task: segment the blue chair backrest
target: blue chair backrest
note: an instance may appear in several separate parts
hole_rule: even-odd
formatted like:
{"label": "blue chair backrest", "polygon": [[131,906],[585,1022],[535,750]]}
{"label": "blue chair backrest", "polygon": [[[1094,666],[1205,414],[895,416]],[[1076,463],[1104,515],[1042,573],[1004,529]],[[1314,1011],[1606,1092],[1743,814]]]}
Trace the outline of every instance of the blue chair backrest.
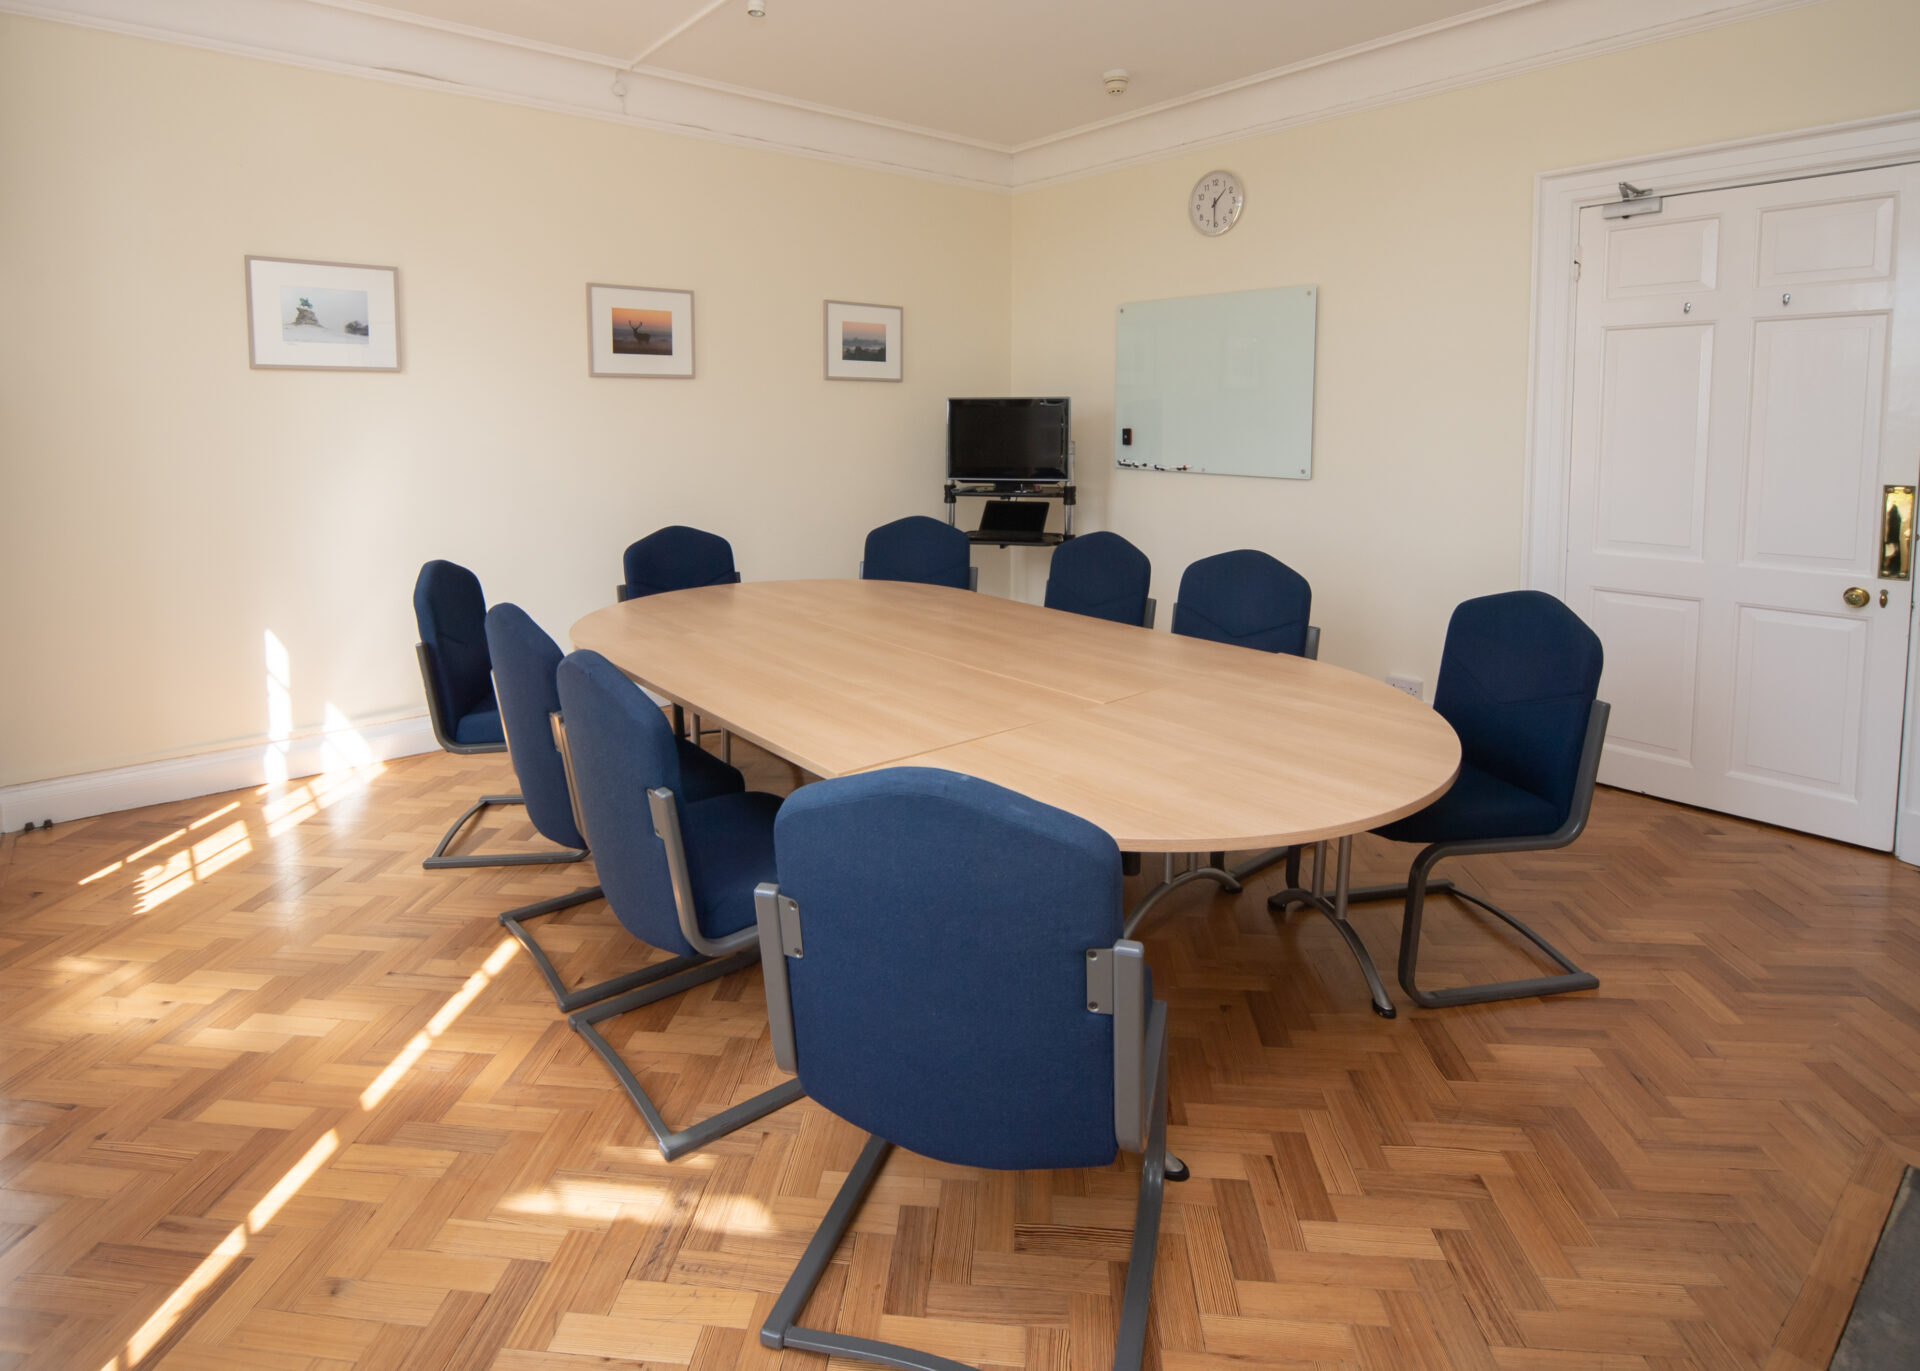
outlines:
{"label": "blue chair backrest", "polygon": [[927,768],[895,768],[807,785],[785,801],[774,828],[779,888],[798,902],[804,956],[788,960],[798,1074],[808,1094],[836,1115],[918,1153],[962,1165],[999,1168],[1072,1168],[1107,1164],[1117,1152],[1113,1115],[1113,1018],[1086,1009],[1087,949],[1110,947],[1121,934],[1121,866],[1113,839],[1088,822],[979,779]]}
{"label": "blue chair backrest", "polygon": [[862,574],[864,579],[913,582],[969,589],[970,543],[965,532],[927,516],[916,515],[890,522],[871,531],[866,538]]}
{"label": "blue chair backrest", "polygon": [[1433,707],[1459,734],[1464,762],[1554,804],[1563,823],[1573,801],[1584,740],[1604,661],[1600,639],[1577,615],[1554,596],[1525,589],[1468,600],[1457,606],[1449,622]]}
{"label": "blue chair backrest", "polygon": [[544,837],[565,847],[580,848],[586,844],[575,823],[563,760],[553,738],[549,715],[561,708],[555,673],[563,655],[557,644],[519,606],[501,602],[487,612],[485,623],[497,698],[508,745],[509,756],[532,824]]}
{"label": "blue chair backrest", "polygon": [[1191,564],[1182,576],[1171,632],[1276,653],[1304,656],[1311,611],[1311,587],[1304,577],[1263,551],[1244,548],[1205,558]]}
{"label": "blue chair backrest", "polygon": [[485,627],[486,606],[480,582],[473,572],[447,560],[425,562],[416,580],[413,600],[420,640],[428,646],[438,707],[449,730],[470,713],[491,707],[493,692]]}
{"label": "blue chair backrest", "polygon": [[1122,536],[1105,530],[1076,537],[1058,546],[1052,556],[1044,602],[1046,607],[1136,626],[1143,624],[1151,577],[1151,566],[1148,557]]}
{"label": "blue chair backrest", "polygon": [[664,844],[655,834],[648,798],[650,788],[665,786],[677,797],[681,794],[680,768],[673,733],[661,711],[643,691],[596,651],[576,651],[563,658],[556,672],[578,800],[601,887],[617,918],[634,936],[659,949],[683,956],[692,952],[679,929]]}
{"label": "blue chair backrest", "polygon": [[739,582],[731,547],[726,538],[688,526],[667,526],[631,544],[624,553],[623,564],[628,599],[676,590]]}

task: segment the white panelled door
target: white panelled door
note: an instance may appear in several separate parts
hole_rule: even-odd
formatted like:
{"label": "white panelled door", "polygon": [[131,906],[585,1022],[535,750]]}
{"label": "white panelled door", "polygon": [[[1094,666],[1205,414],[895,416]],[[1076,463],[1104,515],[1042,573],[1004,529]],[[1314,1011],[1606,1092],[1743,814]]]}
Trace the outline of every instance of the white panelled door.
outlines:
{"label": "white panelled door", "polygon": [[1893,845],[1913,582],[1881,578],[1884,486],[1914,484],[1920,461],[1920,167],[1905,166],[1665,198],[1660,213],[1609,221],[1594,207],[1582,215],[1565,599],[1602,637],[1607,658],[1601,694],[1613,704],[1602,782],[1885,850]]}

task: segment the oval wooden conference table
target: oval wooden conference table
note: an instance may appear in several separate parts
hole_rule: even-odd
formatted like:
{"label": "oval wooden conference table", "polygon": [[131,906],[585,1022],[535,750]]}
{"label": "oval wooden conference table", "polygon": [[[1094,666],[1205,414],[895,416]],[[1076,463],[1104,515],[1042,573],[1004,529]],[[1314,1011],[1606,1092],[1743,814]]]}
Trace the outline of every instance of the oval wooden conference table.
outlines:
{"label": "oval wooden conference table", "polygon": [[[1340,667],[1097,620],[969,591],[886,581],[822,580],[746,583],[663,593],[607,606],[572,625],[573,647],[598,651],[637,683],[823,779],[899,764],[936,767],[980,777],[1085,818],[1111,835],[1121,851],[1196,854],[1303,846],[1340,838],[1334,897],[1323,895],[1321,848],[1315,847],[1313,889],[1286,892],[1328,914],[1360,961],[1379,1013],[1393,1008],[1345,912],[1351,836],[1420,809],[1448,789],[1461,761],[1457,736],[1431,708],[1371,679]],[[1199,865],[1163,881],[1128,916],[1129,934],[1159,897],[1188,879],[1209,878],[1234,891],[1270,854],[1233,870]]]}

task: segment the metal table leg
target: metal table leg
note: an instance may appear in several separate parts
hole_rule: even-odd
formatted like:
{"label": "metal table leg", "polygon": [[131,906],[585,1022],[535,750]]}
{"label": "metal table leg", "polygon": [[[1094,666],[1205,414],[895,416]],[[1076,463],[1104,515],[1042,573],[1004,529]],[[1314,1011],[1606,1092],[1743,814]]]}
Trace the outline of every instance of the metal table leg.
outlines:
{"label": "metal table leg", "polygon": [[1175,874],[1173,853],[1166,853],[1164,858],[1163,879],[1136,904],[1126,917],[1122,937],[1133,938],[1136,929],[1159,902],[1175,889],[1198,880],[1211,880],[1229,893],[1239,894],[1243,887],[1234,872],[1211,865],[1190,865],[1187,870]]}
{"label": "metal table leg", "polygon": [[1324,842],[1315,846],[1311,888],[1291,887],[1268,898],[1269,909],[1284,915],[1295,904],[1307,905],[1328,917],[1354,957],[1367,983],[1374,1012],[1385,1018],[1396,1018],[1396,1011],[1368,950],[1347,918],[1350,890],[1352,835],[1338,839],[1334,891],[1331,900],[1324,893]]}

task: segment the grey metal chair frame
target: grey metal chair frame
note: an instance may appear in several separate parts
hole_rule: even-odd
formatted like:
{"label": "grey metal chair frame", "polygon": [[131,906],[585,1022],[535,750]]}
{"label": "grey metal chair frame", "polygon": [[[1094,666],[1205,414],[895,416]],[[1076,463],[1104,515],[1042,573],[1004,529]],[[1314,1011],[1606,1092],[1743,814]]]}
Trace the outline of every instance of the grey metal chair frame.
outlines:
{"label": "grey metal chair frame", "polygon": [[762,959],[757,930],[752,924],[720,939],[709,939],[699,926],[675,799],[671,790],[661,786],[648,792],[655,833],[664,844],[679,930],[693,951],[630,974],[631,989],[569,1014],[568,1023],[602,1059],[654,1135],[664,1159],[671,1161],[804,1096],[798,1080],[787,1081],[676,1132],[668,1127],[657,1106],[633,1072],[597,1028],[599,1024],[735,971],[747,969]]}
{"label": "grey metal chair frame", "polygon": [[[1148,999],[1143,948],[1124,938],[1109,948],[1088,949],[1088,1010],[1114,1015],[1114,1124],[1120,1148],[1143,1156],[1135,1225],[1112,1366],[1115,1371],[1139,1371],[1144,1353],[1154,1261],[1166,1182],[1187,1180],[1188,1168],[1165,1152],[1168,1064],[1166,1007]],[[761,1328],[760,1341],[769,1348],[792,1348],[914,1371],[974,1371],[966,1364],[905,1346],[797,1325],[797,1321],[895,1144],[872,1134]],[[803,936],[797,903],[771,882],[756,888],[757,930],[775,1058],[784,1071],[797,1069],[792,1013],[785,958],[803,956]]]}
{"label": "grey metal chair frame", "polygon": [[[1581,835],[1588,821],[1610,713],[1609,703],[1597,699],[1591,707],[1568,818],[1553,833],[1534,837],[1455,841],[1429,844],[1414,857],[1407,883],[1354,889],[1347,898],[1357,902],[1403,898],[1404,907],[1397,975],[1402,989],[1421,1008],[1441,1008],[1596,989],[1599,978],[1583,970],[1526,923],[1482,897],[1458,887],[1452,879],[1430,879],[1434,864],[1450,856],[1550,850],[1568,846]],[[1428,991],[1417,986],[1417,967],[1425,899],[1428,894],[1451,894],[1496,916],[1561,968],[1560,974]]]}
{"label": "grey metal chair frame", "polygon": [[[488,808],[525,804],[521,794],[483,795],[454,821],[421,865],[429,870],[570,863],[580,860],[586,853],[569,848],[550,852],[447,855],[447,849],[466,826]],[[432,650],[425,642],[416,643],[416,656],[423,681],[432,731],[439,747],[450,753],[465,755],[507,752],[507,743],[461,743],[453,738],[450,722],[443,717],[433,679]]]}

